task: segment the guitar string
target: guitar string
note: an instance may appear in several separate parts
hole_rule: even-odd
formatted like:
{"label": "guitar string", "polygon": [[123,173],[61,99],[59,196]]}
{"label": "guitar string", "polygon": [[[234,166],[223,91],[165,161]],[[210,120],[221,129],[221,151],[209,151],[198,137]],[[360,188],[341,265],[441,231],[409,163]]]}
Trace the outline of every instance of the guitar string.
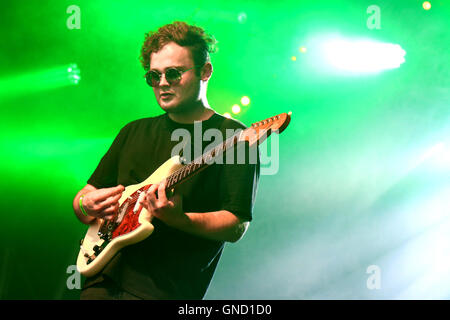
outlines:
{"label": "guitar string", "polygon": [[166,189],[170,188],[174,185],[178,183],[187,176],[201,167],[205,165],[209,165],[208,161],[212,160],[220,155],[225,151],[230,148],[235,144],[236,138],[242,133],[240,131],[225,141],[214,148],[193,160],[193,161],[177,170],[167,177],[167,184]]}

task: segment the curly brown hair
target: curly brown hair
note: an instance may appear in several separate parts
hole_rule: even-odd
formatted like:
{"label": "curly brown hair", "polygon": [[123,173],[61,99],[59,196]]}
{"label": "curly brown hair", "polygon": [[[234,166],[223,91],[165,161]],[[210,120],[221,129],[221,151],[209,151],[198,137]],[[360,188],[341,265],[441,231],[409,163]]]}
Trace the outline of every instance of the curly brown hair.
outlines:
{"label": "curly brown hair", "polygon": [[152,53],[157,52],[165,45],[170,42],[174,42],[183,47],[188,47],[191,51],[197,72],[199,74],[199,67],[202,67],[205,63],[210,61],[209,53],[216,51],[216,41],[213,36],[206,34],[202,28],[185,23],[185,22],[176,21],[171,24],[168,24],[161,27],[156,31],[151,31],[145,34],[145,39],[141,50],[140,61],[143,67],[147,72],[150,68],[150,58]]}

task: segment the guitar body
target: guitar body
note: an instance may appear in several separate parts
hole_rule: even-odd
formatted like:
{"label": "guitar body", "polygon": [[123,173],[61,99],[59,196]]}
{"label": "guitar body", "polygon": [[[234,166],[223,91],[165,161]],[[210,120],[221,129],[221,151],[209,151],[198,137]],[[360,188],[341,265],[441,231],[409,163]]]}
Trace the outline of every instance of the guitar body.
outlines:
{"label": "guitar body", "polygon": [[110,241],[107,241],[101,238],[102,231],[105,220],[96,218],[89,228],[81,244],[79,254],[77,260],[77,269],[83,275],[87,277],[93,276],[104,268],[104,267],[121,248],[141,241],[150,236],[154,229],[154,227],[151,222],[152,218],[151,214],[144,208],[136,205],[138,201],[138,194],[141,190],[145,190],[153,184],[158,183],[183,166],[179,156],[174,156],[161,165],[155,172],[144,181],[138,184],[127,186],[118,202],[122,211],[122,217],[119,224],[115,228]]}

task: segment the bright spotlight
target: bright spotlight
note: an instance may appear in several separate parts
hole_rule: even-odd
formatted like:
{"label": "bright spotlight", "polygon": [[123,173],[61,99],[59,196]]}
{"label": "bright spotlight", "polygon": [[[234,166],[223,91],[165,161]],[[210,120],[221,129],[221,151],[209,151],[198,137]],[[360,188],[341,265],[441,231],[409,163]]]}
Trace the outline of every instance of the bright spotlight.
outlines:
{"label": "bright spotlight", "polygon": [[241,110],[240,106],[236,104],[232,106],[232,111],[234,114],[238,114]]}
{"label": "bright spotlight", "polygon": [[25,94],[53,89],[70,85],[77,85],[81,79],[80,70],[77,65],[78,64],[73,63],[69,65],[58,66],[53,68],[36,71],[31,71],[26,73],[14,75],[6,78],[0,78],[0,97],[5,96],[11,96]]}
{"label": "bright spotlight", "polygon": [[416,159],[418,160],[413,161],[409,169],[410,171],[420,166],[424,166],[435,171],[450,171],[450,142],[445,143],[441,141],[430,147],[421,154],[422,155]]}
{"label": "bright spotlight", "polygon": [[446,169],[446,170],[450,169],[450,150],[448,146],[443,142],[441,142],[428,149],[422,157],[422,161],[428,160],[426,161],[435,169]]}
{"label": "bright spotlight", "polygon": [[238,18],[237,18],[239,23],[242,24],[246,23],[247,19],[247,14],[245,12],[241,12],[238,14]]}
{"label": "bright spotlight", "polygon": [[247,96],[243,96],[240,101],[242,102],[240,103],[244,106],[246,106],[250,104],[250,98]]}
{"label": "bright spotlight", "polygon": [[423,1],[423,8],[426,10],[430,10],[431,8],[431,3],[429,1],[425,1],[424,3]]}
{"label": "bright spotlight", "polygon": [[324,57],[330,65],[339,70],[353,72],[376,72],[389,69],[399,68],[401,64],[405,62],[405,57],[406,51],[401,48],[399,44],[383,43],[366,40],[356,40],[334,39],[323,43],[323,51]]}
{"label": "bright spotlight", "polygon": [[231,114],[227,112],[225,114],[224,112],[224,117],[231,119],[229,118],[231,118]]}
{"label": "bright spotlight", "polygon": [[70,83],[74,84],[78,84],[81,78],[80,75],[80,70],[77,65],[78,64],[72,64],[68,67],[67,72],[68,70],[68,74],[67,76]]}

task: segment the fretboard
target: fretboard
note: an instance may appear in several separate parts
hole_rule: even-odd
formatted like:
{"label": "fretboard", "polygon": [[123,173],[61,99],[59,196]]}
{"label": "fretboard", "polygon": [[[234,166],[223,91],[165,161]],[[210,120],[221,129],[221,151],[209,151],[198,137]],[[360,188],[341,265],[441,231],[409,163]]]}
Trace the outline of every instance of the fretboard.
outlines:
{"label": "fretboard", "polygon": [[234,135],[212,149],[204,153],[200,156],[196,158],[191,162],[187,164],[170,175],[166,178],[167,180],[166,190],[169,190],[200,171],[210,165],[213,164],[215,159],[225,153],[229,149],[233,148],[237,143],[239,141],[239,137],[242,131],[239,131]]}

